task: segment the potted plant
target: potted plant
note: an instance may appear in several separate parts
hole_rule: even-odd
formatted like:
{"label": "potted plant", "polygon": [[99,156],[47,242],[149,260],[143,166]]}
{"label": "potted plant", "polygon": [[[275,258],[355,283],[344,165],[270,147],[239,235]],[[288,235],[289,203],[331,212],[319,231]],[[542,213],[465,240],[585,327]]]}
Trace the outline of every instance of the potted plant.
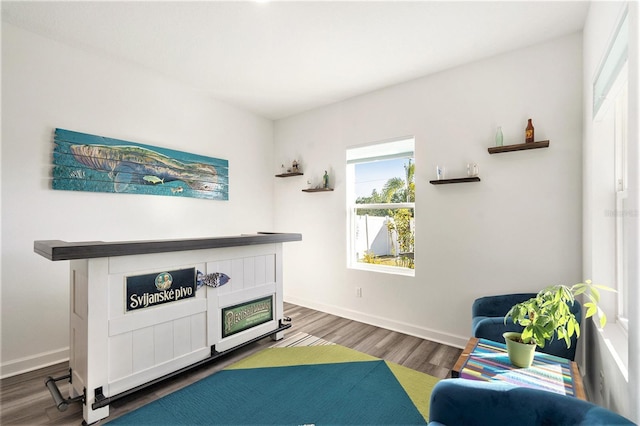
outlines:
{"label": "potted plant", "polygon": [[511,363],[519,367],[529,367],[532,363],[536,346],[544,348],[546,343],[555,338],[565,340],[568,349],[571,345],[571,337],[575,334],[578,338],[580,334],[580,325],[574,314],[570,311],[570,307],[575,301],[576,296],[583,294],[587,300],[583,305],[586,310],[584,318],[588,318],[598,312],[600,317],[600,326],[604,327],[607,321],[606,316],[598,306],[600,299],[600,290],[616,291],[608,287],[594,284],[589,279],[583,283],[579,283],[572,286],[560,285],[550,286],[540,291],[535,297],[512,306],[505,316],[505,325],[508,318],[525,328],[521,333],[509,332],[503,334],[507,345],[507,349]]}

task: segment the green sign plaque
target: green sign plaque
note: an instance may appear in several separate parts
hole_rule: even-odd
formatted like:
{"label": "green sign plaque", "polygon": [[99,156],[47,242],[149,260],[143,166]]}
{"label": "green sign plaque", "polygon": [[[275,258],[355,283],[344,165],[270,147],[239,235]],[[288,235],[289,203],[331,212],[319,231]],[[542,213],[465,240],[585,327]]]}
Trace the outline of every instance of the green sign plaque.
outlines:
{"label": "green sign plaque", "polygon": [[273,297],[269,296],[222,309],[222,336],[223,338],[240,332],[253,327],[273,320]]}

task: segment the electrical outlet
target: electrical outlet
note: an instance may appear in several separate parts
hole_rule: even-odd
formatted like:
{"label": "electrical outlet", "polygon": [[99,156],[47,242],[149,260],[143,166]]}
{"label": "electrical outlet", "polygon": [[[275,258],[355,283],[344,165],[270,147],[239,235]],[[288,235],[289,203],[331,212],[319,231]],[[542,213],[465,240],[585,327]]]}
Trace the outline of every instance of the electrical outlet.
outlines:
{"label": "electrical outlet", "polygon": [[362,296],[362,288],[360,287],[356,287],[356,297],[361,298]]}

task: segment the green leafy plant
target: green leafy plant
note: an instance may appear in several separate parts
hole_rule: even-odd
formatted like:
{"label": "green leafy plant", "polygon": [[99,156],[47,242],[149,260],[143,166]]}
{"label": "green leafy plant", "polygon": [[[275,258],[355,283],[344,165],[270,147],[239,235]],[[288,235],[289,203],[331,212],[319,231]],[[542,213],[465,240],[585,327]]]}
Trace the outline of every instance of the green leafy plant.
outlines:
{"label": "green leafy plant", "polygon": [[579,283],[572,286],[560,285],[550,286],[542,290],[534,297],[526,301],[514,305],[505,316],[505,325],[509,317],[516,323],[524,327],[521,337],[521,343],[535,344],[541,348],[555,337],[562,339],[566,342],[568,349],[571,345],[571,337],[575,334],[578,338],[580,335],[580,326],[575,316],[569,308],[574,304],[576,296],[583,294],[587,300],[583,305],[586,310],[585,319],[599,313],[601,327],[606,326],[606,315],[598,306],[600,299],[600,290],[616,291],[608,287],[594,284],[589,280]]}
{"label": "green leafy plant", "polygon": [[387,221],[387,230],[390,235],[397,232],[397,239],[400,252],[403,253],[413,252],[414,248],[414,233],[411,227],[411,221],[413,218],[411,209],[397,209],[393,214],[393,220]]}
{"label": "green leafy plant", "polygon": [[361,260],[362,262],[372,264],[379,264],[380,262],[372,251],[365,251]]}
{"label": "green leafy plant", "polygon": [[415,269],[414,259],[410,257],[402,256],[403,257],[398,257],[394,259],[395,261],[395,265],[399,267],[409,268],[411,269]]}

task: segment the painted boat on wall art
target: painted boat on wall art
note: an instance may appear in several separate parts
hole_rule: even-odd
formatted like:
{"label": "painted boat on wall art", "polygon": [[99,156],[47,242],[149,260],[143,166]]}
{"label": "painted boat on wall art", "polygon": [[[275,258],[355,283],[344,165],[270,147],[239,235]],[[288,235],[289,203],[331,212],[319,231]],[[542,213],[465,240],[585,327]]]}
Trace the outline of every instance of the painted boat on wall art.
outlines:
{"label": "painted boat on wall art", "polygon": [[228,161],[215,158],[115,139],[56,128],[54,136],[55,145],[53,156],[53,189],[62,190],[158,195],[200,198],[218,200],[228,200]]}

